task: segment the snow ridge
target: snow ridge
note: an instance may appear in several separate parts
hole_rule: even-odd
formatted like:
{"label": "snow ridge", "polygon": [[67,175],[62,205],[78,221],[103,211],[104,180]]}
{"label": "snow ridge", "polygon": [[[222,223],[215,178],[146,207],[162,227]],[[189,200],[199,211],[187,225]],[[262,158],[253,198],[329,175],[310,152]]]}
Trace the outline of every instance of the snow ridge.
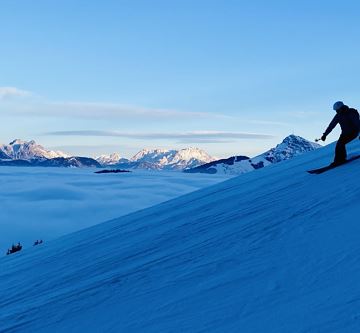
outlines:
{"label": "snow ridge", "polygon": [[183,169],[188,168],[213,161],[215,159],[209,155],[204,151],[198,148],[191,147],[179,150],[151,149],[143,149],[129,160],[133,162],[144,163],[151,163],[157,166],[158,169]]}
{"label": "snow ridge", "polygon": [[144,169],[151,170],[182,170],[195,167],[215,160],[217,159],[208,154],[203,150],[191,147],[179,150],[155,149],[143,149],[128,160],[124,159],[121,159],[119,154],[113,154],[109,156],[104,155],[97,158],[97,161],[104,166],[110,165],[113,166],[117,165],[122,168]]}
{"label": "snow ridge", "polygon": [[5,159],[21,160],[44,159],[49,159],[61,157],[68,157],[70,156],[60,151],[53,151],[45,149],[43,146],[39,145],[33,140],[29,141],[25,141],[18,139],[11,141],[8,145],[0,144],[0,157],[2,160],[5,156]]}
{"label": "snow ridge", "polygon": [[290,159],[301,154],[312,151],[321,147],[321,145],[311,142],[299,136],[293,135],[289,135],[279,144],[275,147],[269,150],[264,153],[252,158],[248,158],[243,156],[238,156],[232,157],[226,160],[221,160],[200,166],[189,170],[185,170],[185,172],[194,173],[200,172],[201,173],[213,173],[237,175],[253,171],[275,163]]}
{"label": "snow ridge", "polygon": [[120,154],[115,152],[109,155],[100,155],[94,159],[102,165],[113,165],[119,163],[120,159],[121,161],[121,156]]}

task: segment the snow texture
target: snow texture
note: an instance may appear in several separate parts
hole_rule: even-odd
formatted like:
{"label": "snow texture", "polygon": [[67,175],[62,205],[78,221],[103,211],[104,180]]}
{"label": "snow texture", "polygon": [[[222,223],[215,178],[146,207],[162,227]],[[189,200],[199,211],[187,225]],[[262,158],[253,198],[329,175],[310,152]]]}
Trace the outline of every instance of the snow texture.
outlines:
{"label": "snow texture", "polygon": [[[0,332],[266,332],[271,333],[360,332],[360,251],[359,194],[360,160],[355,161],[320,175],[309,175],[306,170],[331,163],[334,144],[286,161],[258,170],[126,216],[69,235],[54,241],[0,259]],[[348,146],[351,153],[360,152],[360,144],[358,140]]]}

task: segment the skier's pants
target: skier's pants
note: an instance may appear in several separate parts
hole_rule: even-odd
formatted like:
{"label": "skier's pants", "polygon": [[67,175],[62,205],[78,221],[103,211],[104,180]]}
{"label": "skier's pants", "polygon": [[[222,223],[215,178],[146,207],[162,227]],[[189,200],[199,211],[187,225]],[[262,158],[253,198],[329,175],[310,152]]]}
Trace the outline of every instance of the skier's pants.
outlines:
{"label": "skier's pants", "polygon": [[337,142],[335,150],[335,157],[334,162],[337,163],[341,163],[345,161],[347,156],[346,149],[345,145],[355,139],[358,135],[358,133],[354,132],[356,133],[346,134],[341,134]]}

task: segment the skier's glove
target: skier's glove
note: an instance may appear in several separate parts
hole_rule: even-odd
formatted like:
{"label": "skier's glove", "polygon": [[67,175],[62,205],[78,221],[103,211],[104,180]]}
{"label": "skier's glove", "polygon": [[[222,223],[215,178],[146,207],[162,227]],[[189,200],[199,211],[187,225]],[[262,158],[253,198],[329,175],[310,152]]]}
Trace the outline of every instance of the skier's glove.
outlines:
{"label": "skier's glove", "polygon": [[325,141],[326,139],[326,135],[323,134],[321,138],[322,141]]}

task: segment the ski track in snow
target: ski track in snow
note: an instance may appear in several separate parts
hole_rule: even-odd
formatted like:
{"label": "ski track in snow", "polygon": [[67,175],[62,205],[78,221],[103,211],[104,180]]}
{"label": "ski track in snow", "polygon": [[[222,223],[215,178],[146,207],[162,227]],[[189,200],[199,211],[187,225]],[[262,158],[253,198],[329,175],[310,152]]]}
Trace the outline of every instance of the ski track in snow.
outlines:
{"label": "ski track in snow", "polygon": [[[334,145],[256,171],[90,228],[76,232],[34,248],[0,259],[0,332],[257,332],[328,332],[358,332],[360,328],[360,251],[359,194],[360,161],[355,161],[321,175],[307,175],[306,170],[329,163],[332,158]],[[348,146],[351,153],[360,152],[360,144],[358,140]]]}

